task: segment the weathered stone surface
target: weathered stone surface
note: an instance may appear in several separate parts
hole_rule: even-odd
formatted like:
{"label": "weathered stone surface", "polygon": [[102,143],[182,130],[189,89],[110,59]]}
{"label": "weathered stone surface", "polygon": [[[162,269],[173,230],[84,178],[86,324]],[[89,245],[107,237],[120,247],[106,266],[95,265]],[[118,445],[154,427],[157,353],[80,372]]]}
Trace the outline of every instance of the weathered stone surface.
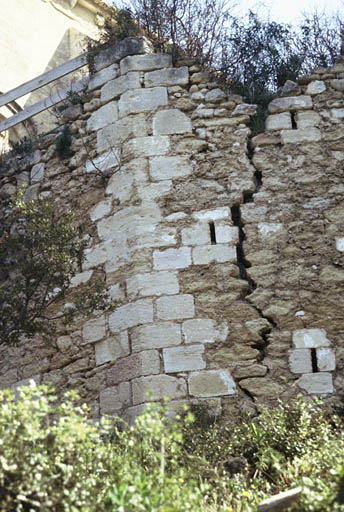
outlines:
{"label": "weathered stone surface", "polygon": [[105,317],[99,317],[89,321],[84,324],[83,329],[83,339],[84,343],[93,343],[100,340],[105,337],[106,331],[106,322]]}
{"label": "weathered stone surface", "polygon": [[296,115],[296,122],[298,129],[303,130],[310,128],[314,126],[318,126],[321,121],[321,117],[317,112],[309,111],[299,111]]}
{"label": "weathered stone surface", "polygon": [[208,223],[199,223],[193,225],[190,227],[185,228],[181,230],[182,242],[185,245],[203,245],[211,243],[210,236],[210,231]]}
{"label": "weathered stone surface", "polygon": [[322,136],[320,131],[316,128],[310,128],[306,129],[286,130],[281,130],[281,138],[283,144],[288,144],[290,143],[295,144],[307,142],[316,142],[320,140]]}
{"label": "weathered stone surface", "polygon": [[90,117],[87,122],[87,127],[88,131],[97,131],[103,128],[109,124],[114,123],[118,118],[118,109],[117,102],[113,101],[104,105],[93,113]]}
{"label": "weathered stone surface", "polygon": [[126,57],[131,55],[146,54],[153,53],[153,47],[151,42],[146,37],[128,37],[101,52],[95,56],[94,62],[94,66],[97,72],[98,71],[112,64],[120,61]]}
{"label": "weathered stone surface", "polygon": [[217,329],[215,320],[204,318],[205,319],[200,318],[196,319],[187,320],[183,322],[182,329],[185,339],[185,343],[212,343],[216,341],[224,341],[226,337],[228,330],[223,325],[221,329]]}
{"label": "weathered stone surface", "polygon": [[116,311],[109,316],[109,327],[111,332],[116,333],[128,328],[142,324],[153,322],[153,305],[151,299],[142,299],[135,302],[127,304],[118,308]]}
{"label": "weathered stone surface", "polygon": [[208,371],[196,372],[190,373],[188,381],[190,395],[198,397],[206,397],[232,395],[236,393],[236,387],[234,381],[228,371],[224,370],[210,370]]}
{"label": "weathered stone surface", "polygon": [[156,88],[141,89],[137,88],[124,93],[121,97],[118,103],[119,111],[119,117],[123,117],[132,114],[149,111],[168,104],[168,96],[166,87],[154,87]]}
{"label": "weathered stone surface", "polygon": [[297,348],[308,348],[329,347],[330,343],[326,336],[326,331],[321,329],[302,329],[294,331],[292,338],[294,346]]}
{"label": "weathered stone surface", "polygon": [[163,251],[153,251],[154,270],[161,270],[178,269],[185,268],[191,265],[191,249],[187,247],[183,247],[179,249],[167,249]]}
{"label": "weathered stone surface", "polygon": [[333,79],[335,80],[331,80],[330,83],[332,88],[338,91],[344,91],[344,79]]}
{"label": "weathered stone surface", "polygon": [[323,372],[323,371],[327,372],[336,370],[336,363],[335,354],[333,350],[329,348],[317,348],[316,351],[317,364],[319,371]]}
{"label": "weathered stone surface", "polygon": [[183,177],[188,176],[192,174],[192,165],[188,158],[184,157],[174,156],[159,156],[161,157],[150,158],[150,174],[153,180],[165,180]]}
{"label": "weathered stone surface", "polygon": [[[306,94],[311,96],[319,94],[325,91],[326,89],[326,85],[324,81],[316,80],[314,81],[312,81],[307,87]],[[344,91],[344,86],[343,89]]]}
{"label": "weathered stone surface", "polygon": [[227,207],[221,207],[223,208],[218,208],[214,210],[205,210],[193,213],[193,217],[198,220],[203,221],[214,221],[220,219],[225,219],[229,217],[230,217],[230,209]]}
{"label": "weathered stone surface", "polygon": [[107,362],[114,361],[118,359],[126,356],[130,353],[128,337],[127,331],[123,331],[117,335],[113,335],[103,340],[96,343],[95,345],[96,365],[101,365]]}
{"label": "weathered stone surface", "polygon": [[305,95],[299,96],[292,96],[281,98],[277,98],[273,100],[270,103],[268,107],[268,111],[272,114],[289,110],[299,110],[308,109],[312,108],[312,97]]}
{"label": "weathered stone surface", "polygon": [[123,382],[117,386],[113,386],[106,389],[100,392],[99,396],[100,412],[104,415],[108,414],[110,415],[115,414],[124,407],[128,407],[131,403],[131,397],[130,386],[129,382]]}
{"label": "weathered stone surface", "polygon": [[37,183],[42,181],[44,177],[44,175],[45,167],[43,163],[40,163],[33,166],[31,171],[30,178],[31,183]]}
{"label": "weathered stone surface", "polygon": [[146,73],[145,76],[145,88],[154,88],[158,86],[166,86],[183,85],[187,85],[189,81],[189,73],[187,67],[182,67],[176,68],[163,69]]}
{"label": "weathered stone surface", "polygon": [[291,116],[289,112],[283,112],[279,114],[277,114],[269,115],[266,120],[265,124],[266,130],[273,130],[292,129],[292,127]]}
{"label": "weathered stone surface", "polygon": [[321,373],[315,373],[305,374],[300,377],[296,382],[301,389],[305,391],[309,394],[324,394],[333,393],[334,391],[332,380],[332,374],[323,372]]}
{"label": "weathered stone surface", "polygon": [[290,371],[297,374],[302,373],[312,373],[312,366],[311,349],[296,349],[290,351],[289,358]]}
{"label": "weathered stone surface", "polygon": [[171,346],[180,345],[182,340],[181,337],[181,329],[179,324],[168,322],[156,322],[151,325],[143,325],[132,329],[131,338],[132,351],[137,352],[143,350],[163,348]]}
{"label": "weathered stone surface", "polygon": [[344,238],[338,237],[336,239],[336,249],[341,252],[344,252]]}
{"label": "weathered stone surface", "polygon": [[99,203],[91,210],[90,215],[92,221],[94,221],[98,220],[102,218],[110,213],[112,204],[112,199],[107,199],[109,200],[102,201]]}
{"label": "weathered stone surface", "polygon": [[183,346],[163,349],[163,357],[165,372],[168,373],[172,373],[205,369],[206,364],[202,356],[204,352],[204,346],[200,344],[200,345]]}
{"label": "weathered stone surface", "polygon": [[127,290],[128,296],[132,298],[156,295],[173,295],[179,293],[179,286],[177,274],[174,272],[163,271],[144,274],[138,274],[127,280]]}
{"label": "weathered stone surface", "polygon": [[203,265],[208,264],[212,262],[224,263],[225,262],[235,262],[237,257],[236,254],[236,246],[231,247],[224,245],[203,245],[205,246],[195,247],[192,251],[192,255],[193,261],[195,265]]}
{"label": "weathered stone surface", "polygon": [[193,296],[185,294],[159,298],[156,302],[157,312],[157,317],[162,320],[173,320],[178,319],[191,318],[195,315],[195,311],[194,300]]}
{"label": "weathered stone surface", "polygon": [[128,90],[130,95],[130,90],[136,90],[140,89],[140,84],[139,73],[135,72],[131,72],[124,76],[121,76],[107,83],[102,87],[101,92],[101,98],[100,98],[103,103],[113,100],[118,99],[124,92],[125,94]]}
{"label": "weathered stone surface", "polygon": [[177,109],[170,109],[157,112],[153,118],[153,135],[158,135],[179,134],[192,132],[192,126],[191,121],[187,115]]}
{"label": "weathered stone surface", "polygon": [[109,386],[115,385],[138,377],[149,375],[160,374],[160,362],[158,350],[146,350],[121,359],[108,369],[107,374],[107,382]]}
{"label": "weathered stone surface", "polygon": [[116,148],[112,148],[110,151],[106,152],[99,156],[94,159],[87,161],[85,167],[85,172],[88,173],[92,172],[97,173],[102,173],[114,167],[119,167],[120,163],[120,159],[121,157],[119,152]]}
{"label": "weathered stone surface", "polygon": [[137,158],[164,155],[169,151],[170,145],[169,136],[151,136],[149,137],[140,137],[130,140],[123,145],[123,158]]}
{"label": "weathered stone surface", "polygon": [[99,87],[109,81],[114,79],[118,76],[118,72],[119,68],[118,64],[113,64],[98,72],[91,75],[90,78],[88,85],[88,90],[91,91]]}
{"label": "weathered stone surface", "polygon": [[235,379],[244,379],[254,377],[264,377],[267,373],[268,369],[266,366],[258,364],[254,364],[252,365],[248,365],[242,366],[236,365],[233,371],[233,375]]}
{"label": "weathered stone surface", "polygon": [[146,205],[141,207],[137,206],[132,206],[125,208],[113,215],[100,220],[97,225],[98,234],[101,239],[108,240],[121,238],[119,233],[138,235],[147,231],[152,232],[155,225],[161,218],[161,214],[159,208],[155,205]]}
{"label": "weathered stone surface", "polygon": [[235,110],[233,112],[233,116],[237,116],[246,115],[250,116],[256,114],[257,106],[258,105],[252,104],[247,104],[243,103],[236,106]]}
{"label": "weathered stone surface", "polygon": [[144,114],[135,114],[116,121],[97,131],[97,151],[100,153],[114,149],[118,150],[125,141],[133,137],[142,137],[148,135],[148,126]]}
{"label": "weathered stone surface", "polygon": [[278,398],[283,391],[283,387],[273,380],[267,377],[262,378],[255,377],[251,378],[240,380],[240,387],[244,389],[250,393],[254,398]]}
{"label": "weathered stone surface", "polygon": [[156,375],[158,376],[145,377],[137,379],[132,382],[133,400],[134,405],[153,400],[152,397],[147,395],[151,391],[153,396],[157,400],[167,397],[172,399],[181,398],[186,395],[186,381],[182,378],[178,378],[166,375]]}
{"label": "weathered stone surface", "polygon": [[344,108],[333,108],[335,109],[331,109],[330,112],[331,118],[336,119],[343,119],[344,117]]}
{"label": "weathered stone surface", "polygon": [[172,56],[168,54],[162,54],[160,53],[156,54],[152,53],[145,55],[139,56],[137,55],[129,56],[123,59],[120,64],[121,74],[123,75],[131,71],[149,71],[173,66],[172,65]]}
{"label": "weathered stone surface", "polygon": [[220,103],[224,100],[226,96],[224,92],[220,89],[218,88],[216,88],[206,93],[205,97],[205,101],[211,103]]}

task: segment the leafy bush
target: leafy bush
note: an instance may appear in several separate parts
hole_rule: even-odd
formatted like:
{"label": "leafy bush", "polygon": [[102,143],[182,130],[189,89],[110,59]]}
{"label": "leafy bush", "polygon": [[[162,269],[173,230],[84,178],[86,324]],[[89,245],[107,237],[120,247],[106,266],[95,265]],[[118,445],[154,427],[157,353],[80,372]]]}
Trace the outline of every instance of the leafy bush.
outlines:
{"label": "leafy bush", "polygon": [[[199,510],[205,512],[254,512],[262,499],[274,493],[301,485],[303,489],[301,501],[291,510],[324,512],[343,511],[343,492],[339,485],[343,480],[344,437],[337,417],[328,418],[318,402],[297,401],[289,404],[281,404],[274,410],[263,409],[254,421],[242,418],[242,422],[232,426],[207,418],[203,410],[195,409],[196,417],[187,411],[182,420],[178,415],[173,423],[165,406],[150,404],[134,426],[129,427],[119,420],[102,419],[99,425],[89,420],[90,413],[85,405],[79,405],[77,393],[67,393],[63,404],[58,404],[53,392],[45,387],[31,387],[18,390],[19,400],[12,391],[0,391],[0,499],[2,512],[26,511],[89,512],[179,512]],[[223,460],[237,455],[247,457],[249,471],[230,475]]]}

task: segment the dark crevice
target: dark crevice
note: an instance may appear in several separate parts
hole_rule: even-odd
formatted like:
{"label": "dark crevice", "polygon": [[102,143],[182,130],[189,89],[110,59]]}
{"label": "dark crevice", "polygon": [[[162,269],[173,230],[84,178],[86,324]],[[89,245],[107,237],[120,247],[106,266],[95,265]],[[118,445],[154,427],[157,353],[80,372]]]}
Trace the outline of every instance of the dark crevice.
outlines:
{"label": "dark crevice", "polygon": [[246,280],[249,285],[249,294],[255,289],[255,284],[253,280],[248,276],[246,269],[250,267],[249,263],[246,259],[244,253],[243,247],[243,243],[246,237],[243,228],[243,223],[242,225],[240,206],[236,205],[231,208],[231,213],[233,225],[238,227],[239,233],[239,240],[236,247],[237,259],[237,263],[239,270],[240,279]]}
{"label": "dark crevice", "polygon": [[209,224],[210,234],[211,243],[212,245],[216,245],[216,235],[215,226],[214,222],[210,222]]}
{"label": "dark crevice", "polygon": [[311,350],[312,371],[314,373],[320,372],[319,371],[317,360],[316,350],[317,349],[313,348]]}
{"label": "dark crevice", "polygon": [[297,129],[296,117],[296,113],[295,112],[291,112],[291,117],[292,129],[295,130]]}

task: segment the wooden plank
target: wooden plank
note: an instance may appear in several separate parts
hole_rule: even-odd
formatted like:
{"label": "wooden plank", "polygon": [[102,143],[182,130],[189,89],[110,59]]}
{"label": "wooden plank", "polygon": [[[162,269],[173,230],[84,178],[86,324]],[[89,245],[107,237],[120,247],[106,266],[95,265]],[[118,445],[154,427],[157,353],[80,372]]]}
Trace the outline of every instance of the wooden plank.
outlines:
{"label": "wooden plank", "polygon": [[37,77],[23,84],[0,96],[0,107],[5,105],[10,102],[39,88],[44,86],[61,77],[86,65],[87,63],[87,54],[82,54],[77,57],[65,63],[54,69],[44,73]]}
{"label": "wooden plank", "polygon": [[0,133],[18,124],[51,107],[66,99],[69,95],[71,91],[75,92],[79,92],[87,86],[87,82],[85,85],[85,80],[82,80],[70,86],[63,89],[18,113],[12,116],[4,121],[0,123]]}

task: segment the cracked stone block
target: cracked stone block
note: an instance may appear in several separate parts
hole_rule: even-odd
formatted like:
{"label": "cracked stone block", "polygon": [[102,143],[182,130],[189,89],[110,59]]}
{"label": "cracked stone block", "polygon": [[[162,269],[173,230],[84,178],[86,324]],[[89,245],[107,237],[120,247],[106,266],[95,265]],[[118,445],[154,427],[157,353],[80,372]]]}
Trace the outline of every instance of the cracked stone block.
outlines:
{"label": "cracked stone block", "polygon": [[130,352],[129,345],[128,334],[126,330],[118,334],[108,337],[104,340],[95,343],[95,347],[96,365],[101,365],[107,362],[114,361],[122,357],[128,356]]}
{"label": "cracked stone block", "polygon": [[326,372],[330,371],[334,371],[336,367],[336,363],[335,354],[333,350],[329,348],[317,348],[316,351],[317,363],[319,371],[324,371]]}
{"label": "cracked stone block", "polygon": [[192,132],[192,127],[191,120],[184,113],[177,109],[170,109],[157,112],[153,118],[153,135],[158,135],[179,134],[188,133]]}
{"label": "cracked stone block", "polygon": [[109,316],[109,325],[110,331],[114,333],[142,324],[153,322],[153,304],[151,299],[142,299],[135,302],[127,304],[118,308],[116,311]]}
{"label": "cracked stone block", "polygon": [[171,322],[156,322],[151,325],[143,325],[132,329],[131,334],[131,344],[133,352],[138,352],[142,350],[163,348],[178,345],[180,345],[182,340],[181,333],[181,328],[179,324]]}
{"label": "cracked stone block", "polygon": [[110,385],[116,385],[122,382],[143,376],[159,374],[160,372],[160,363],[159,352],[156,350],[146,350],[148,351],[143,351],[118,360],[107,372],[107,383]]}
{"label": "cracked stone block", "polygon": [[322,372],[320,373],[303,374],[296,382],[298,386],[309,394],[324,394],[333,393],[334,391],[332,379],[332,375],[329,373]]}
{"label": "cracked stone block", "polygon": [[156,300],[157,313],[157,317],[162,320],[174,320],[179,319],[190,318],[194,317],[195,313],[194,299],[192,295],[184,294],[186,295],[178,295],[167,297],[162,297]]}
{"label": "cracked stone block", "polygon": [[98,72],[91,75],[90,78],[88,85],[88,90],[93,90],[103,85],[111,80],[115,79],[118,75],[118,68],[119,68],[118,64],[113,64]]}
{"label": "cracked stone block", "polygon": [[100,410],[101,414],[114,414],[124,407],[127,407],[131,402],[131,397],[130,386],[129,382],[123,382],[117,386],[113,386],[101,391],[99,396]]}
{"label": "cracked stone block", "polygon": [[[173,399],[181,398],[186,395],[186,383],[184,379],[165,375],[158,375],[154,376],[144,377],[133,380],[132,384],[133,400],[134,405],[150,401],[153,399],[159,400],[165,397]],[[152,393],[152,396],[147,394]]]}
{"label": "cracked stone block", "polygon": [[302,329],[294,331],[292,337],[295,348],[311,348],[326,347],[330,345],[330,343],[326,336],[326,331],[321,329]]}
{"label": "cracked stone block", "polygon": [[101,102],[107,102],[111,100],[119,98],[122,94],[130,90],[140,88],[140,78],[138,72],[133,72],[128,74],[125,76],[121,76],[115,79],[108,82],[102,87],[101,92]]}
{"label": "cracked stone block", "polygon": [[179,249],[167,249],[163,251],[153,251],[154,270],[161,270],[176,269],[185,268],[191,265],[191,249],[188,247],[183,247]]}
{"label": "cracked stone block", "polygon": [[170,373],[197,370],[203,369],[207,366],[202,356],[204,352],[204,345],[183,346],[163,349],[163,357],[165,372]]}
{"label": "cracked stone block", "polygon": [[101,129],[97,131],[97,152],[100,154],[104,152],[120,146],[128,139],[138,137],[144,137],[148,135],[148,126],[144,114],[138,114],[112,121],[111,124],[108,124]]}
{"label": "cracked stone block", "polygon": [[209,397],[229,395],[235,394],[236,390],[236,386],[234,381],[228,371],[224,370],[207,370],[209,371],[191,372],[188,379],[190,395],[198,397]]}
{"label": "cracked stone block", "polygon": [[289,352],[289,361],[290,371],[297,374],[300,373],[312,373],[312,364],[311,349],[296,349]]}

